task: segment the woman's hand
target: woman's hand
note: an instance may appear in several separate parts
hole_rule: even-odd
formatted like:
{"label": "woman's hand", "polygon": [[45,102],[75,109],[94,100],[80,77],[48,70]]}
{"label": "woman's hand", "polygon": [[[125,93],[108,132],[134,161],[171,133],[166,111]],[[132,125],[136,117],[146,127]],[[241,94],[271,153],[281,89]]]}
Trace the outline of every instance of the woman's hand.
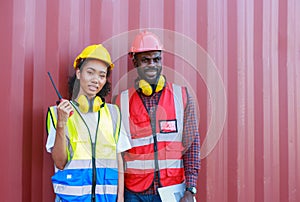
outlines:
{"label": "woman's hand", "polygon": [[52,157],[57,168],[63,170],[67,162],[68,156],[67,157],[66,137],[65,132],[67,121],[71,112],[72,110],[73,112],[73,108],[71,104],[68,100],[62,99],[58,106],[57,107],[57,116],[56,135],[54,145],[52,149]]}
{"label": "woman's hand", "polygon": [[73,108],[70,102],[71,101],[65,100],[67,99],[62,99],[57,107],[57,111],[58,119],[57,125],[58,127],[62,127],[65,126],[70,115],[73,111]]}

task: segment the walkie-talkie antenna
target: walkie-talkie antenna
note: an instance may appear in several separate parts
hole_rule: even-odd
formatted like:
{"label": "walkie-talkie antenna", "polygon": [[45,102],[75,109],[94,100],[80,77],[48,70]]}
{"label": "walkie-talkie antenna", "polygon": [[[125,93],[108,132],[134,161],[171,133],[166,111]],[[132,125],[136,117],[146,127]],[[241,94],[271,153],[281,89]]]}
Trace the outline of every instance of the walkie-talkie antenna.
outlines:
{"label": "walkie-talkie antenna", "polygon": [[[47,72],[53,86],[59,99],[59,101],[57,101],[57,106],[62,99],[63,99],[61,95],[56,87],[55,83],[54,82],[50,73],[51,72]],[[71,111],[69,116],[70,116],[75,112]]]}
{"label": "walkie-talkie antenna", "polygon": [[59,99],[61,100],[62,98],[61,94],[59,93],[58,89],[57,89],[55,84],[49,71],[48,74],[48,75],[55,90],[57,94]]}

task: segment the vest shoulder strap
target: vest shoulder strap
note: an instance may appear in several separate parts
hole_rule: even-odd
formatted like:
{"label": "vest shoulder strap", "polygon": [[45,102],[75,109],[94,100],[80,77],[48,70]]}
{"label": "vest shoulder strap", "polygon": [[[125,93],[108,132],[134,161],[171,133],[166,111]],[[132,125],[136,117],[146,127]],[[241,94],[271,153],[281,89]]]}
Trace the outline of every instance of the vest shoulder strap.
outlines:
{"label": "vest shoulder strap", "polygon": [[118,106],[114,104],[110,104],[106,103],[107,106],[111,114],[112,121],[113,123],[114,133],[114,137],[116,144],[119,138],[120,129],[121,119],[121,114]]}

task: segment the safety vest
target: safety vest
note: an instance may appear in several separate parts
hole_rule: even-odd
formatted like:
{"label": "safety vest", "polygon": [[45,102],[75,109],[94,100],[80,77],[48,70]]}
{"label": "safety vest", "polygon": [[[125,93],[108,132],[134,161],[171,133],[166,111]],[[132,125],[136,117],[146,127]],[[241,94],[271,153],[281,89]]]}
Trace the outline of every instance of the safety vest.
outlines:
{"label": "safety vest", "polygon": [[156,173],[158,173],[159,182],[161,186],[167,186],[182,183],[185,179],[182,156],[184,148],[182,142],[182,138],[184,111],[187,98],[186,89],[174,84],[167,84],[161,94],[157,107],[154,118],[150,119],[149,115],[141,99],[134,88],[122,92],[118,99],[122,114],[122,122],[125,128],[129,129],[132,141],[132,148],[124,153],[125,173],[125,185],[128,190],[135,192],[141,192],[147,190],[153,182]]}
{"label": "safety vest", "polygon": [[[68,142],[68,162],[63,170],[57,170],[52,179],[54,191],[61,199],[63,201],[89,201],[87,202],[95,201],[99,202],[106,201],[116,201],[117,195],[118,175],[118,171],[116,147],[120,128],[120,113],[118,108],[116,105],[106,104],[98,112],[98,116],[97,131],[95,143],[92,143],[89,129],[83,120],[83,119],[75,107],[75,113],[68,119],[67,124],[66,134]],[[53,124],[56,128],[57,119],[56,106],[49,108],[47,119],[47,129],[49,130],[50,124]]]}

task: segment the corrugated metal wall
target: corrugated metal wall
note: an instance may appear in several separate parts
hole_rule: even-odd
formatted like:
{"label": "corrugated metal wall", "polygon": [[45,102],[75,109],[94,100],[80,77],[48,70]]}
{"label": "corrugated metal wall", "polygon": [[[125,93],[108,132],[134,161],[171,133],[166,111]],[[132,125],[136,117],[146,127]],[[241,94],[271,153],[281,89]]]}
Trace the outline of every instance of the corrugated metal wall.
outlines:
{"label": "corrugated metal wall", "polygon": [[171,81],[186,83],[197,100],[200,117],[200,127],[202,147],[202,168],[200,173],[198,191],[198,201],[217,202],[293,202],[300,201],[300,70],[300,1],[296,0],[147,0],[50,0],[13,0],[0,2],[0,40],[1,52],[0,56],[2,68],[0,75],[2,98],[0,145],[1,172],[0,199],[5,202],[18,201],[47,202],[54,201],[50,178],[53,172],[52,161],[44,146],[46,138],[45,125],[45,117],[47,106],[52,105],[57,98],[47,77],[47,71],[51,72],[62,94],[67,95],[66,78],[73,74],[72,63],[73,59],[82,48],[92,43],[105,42],[116,63],[112,78],[114,92],[118,92],[125,85],[130,85],[134,71],[126,55],[129,43],[137,29],[150,28],[163,39],[167,51],[164,58],[165,72]]}

